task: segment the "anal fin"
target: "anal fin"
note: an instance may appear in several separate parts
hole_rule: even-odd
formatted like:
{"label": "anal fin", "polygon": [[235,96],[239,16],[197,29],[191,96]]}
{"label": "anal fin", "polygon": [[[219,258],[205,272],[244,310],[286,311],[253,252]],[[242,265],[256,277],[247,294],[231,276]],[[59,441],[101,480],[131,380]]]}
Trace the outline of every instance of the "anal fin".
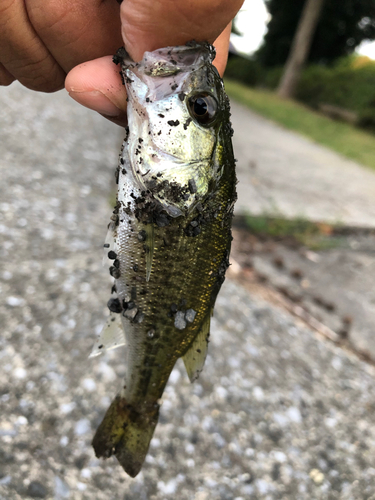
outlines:
{"label": "anal fin", "polygon": [[120,314],[114,313],[111,312],[109,317],[93,347],[89,357],[90,358],[100,355],[103,352],[107,350],[114,349],[123,345],[125,345],[125,336],[121,320]]}
{"label": "anal fin", "polygon": [[203,368],[206,359],[208,348],[208,342],[210,327],[211,311],[210,311],[203,323],[200,331],[189,349],[183,357],[183,359],[188,376],[191,382],[197,380]]}

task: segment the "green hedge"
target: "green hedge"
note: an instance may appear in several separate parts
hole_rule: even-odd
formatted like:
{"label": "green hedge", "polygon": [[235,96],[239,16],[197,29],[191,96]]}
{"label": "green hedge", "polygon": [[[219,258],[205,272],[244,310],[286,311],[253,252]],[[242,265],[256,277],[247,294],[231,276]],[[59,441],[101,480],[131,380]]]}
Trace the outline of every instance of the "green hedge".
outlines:
{"label": "green hedge", "polygon": [[[358,124],[369,129],[375,130],[375,61],[370,61],[365,58],[351,56],[337,62],[333,68],[320,65],[311,65],[303,71],[297,92],[296,99],[316,109],[323,103],[338,106],[357,113],[359,118]],[[284,68],[276,68],[269,70],[264,69],[255,61],[236,57],[229,60],[226,75],[248,85],[276,89]]]}

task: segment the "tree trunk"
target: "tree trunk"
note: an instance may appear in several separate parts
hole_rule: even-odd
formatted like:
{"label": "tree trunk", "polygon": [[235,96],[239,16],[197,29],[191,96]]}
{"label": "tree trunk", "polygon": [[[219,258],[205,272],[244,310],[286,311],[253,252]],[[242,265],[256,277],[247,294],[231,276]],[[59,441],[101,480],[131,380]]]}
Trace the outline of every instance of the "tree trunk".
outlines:
{"label": "tree trunk", "polygon": [[295,93],[302,69],[307,59],[315,31],[324,2],[324,0],[306,0],[296,31],[280,83],[277,90],[277,94],[281,97],[286,98],[292,98]]}

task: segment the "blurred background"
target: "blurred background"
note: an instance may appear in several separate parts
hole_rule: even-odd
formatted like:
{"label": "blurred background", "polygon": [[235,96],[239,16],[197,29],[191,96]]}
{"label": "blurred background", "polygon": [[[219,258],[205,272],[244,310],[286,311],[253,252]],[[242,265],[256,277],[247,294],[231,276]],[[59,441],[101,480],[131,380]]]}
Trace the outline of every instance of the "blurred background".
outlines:
{"label": "blurred background", "polygon": [[182,500],[373,500],[375,496],[375,287],[375,4],[373,0],[246,0],[234,23],[225,85],[231,100],[238,182],[230,268],[216,305],[206,366],[197,383],[189,384],[182,362],[177,363],[163,397],[160,418],[145,464],[136,479],[128,478],[113,458],[103,461],[95,458],[90,441],[124,375],[124,347],[89,360],[90,350],[106,319],[111,280],[106,269],[101,267],[103,243],[114,200],[114,174],[124,131],[71,100],[64,91],[48,95],[32,92],[15,83],[0,91],[0,500],[45,499]]}
{"label": "blurred background", "polygon": [[[371,0],[365,0],[336,2],[332,0],[321,0],[317,2],[301,0],[246,0],[233,25],[231,56],[226,75],[251,87],[273,90],[284,97],[294,98],[310,107],[373,131],[375,126],[374,80],[375,62],[375,6]],[[286,69],[292,73],[285,82]]]}

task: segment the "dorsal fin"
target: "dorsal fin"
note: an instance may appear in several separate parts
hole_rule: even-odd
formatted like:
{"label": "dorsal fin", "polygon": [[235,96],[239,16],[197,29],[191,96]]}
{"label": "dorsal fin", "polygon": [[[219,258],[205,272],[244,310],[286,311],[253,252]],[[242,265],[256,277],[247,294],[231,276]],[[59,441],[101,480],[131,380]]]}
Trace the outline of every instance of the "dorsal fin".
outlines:
{"label": "dorsal fin", "polygon": [[211,309],[205,319],[203,323],[200,331],[189,349],[183,357],[183,359],[187,373],[191,382],[195,381],[199,376],[203,368],[207,354],[208,346],[208,342],[210,329]]}
{"label": "dorsal fin", "polygon": [[91,358],[99,355],[103,352],[107,350],[114,349],[123,345],[125,345],[125,335],[124,333],[120,314],[110,312],[110,315],[105,324],[98,338],[95,343],[89,356]]}

